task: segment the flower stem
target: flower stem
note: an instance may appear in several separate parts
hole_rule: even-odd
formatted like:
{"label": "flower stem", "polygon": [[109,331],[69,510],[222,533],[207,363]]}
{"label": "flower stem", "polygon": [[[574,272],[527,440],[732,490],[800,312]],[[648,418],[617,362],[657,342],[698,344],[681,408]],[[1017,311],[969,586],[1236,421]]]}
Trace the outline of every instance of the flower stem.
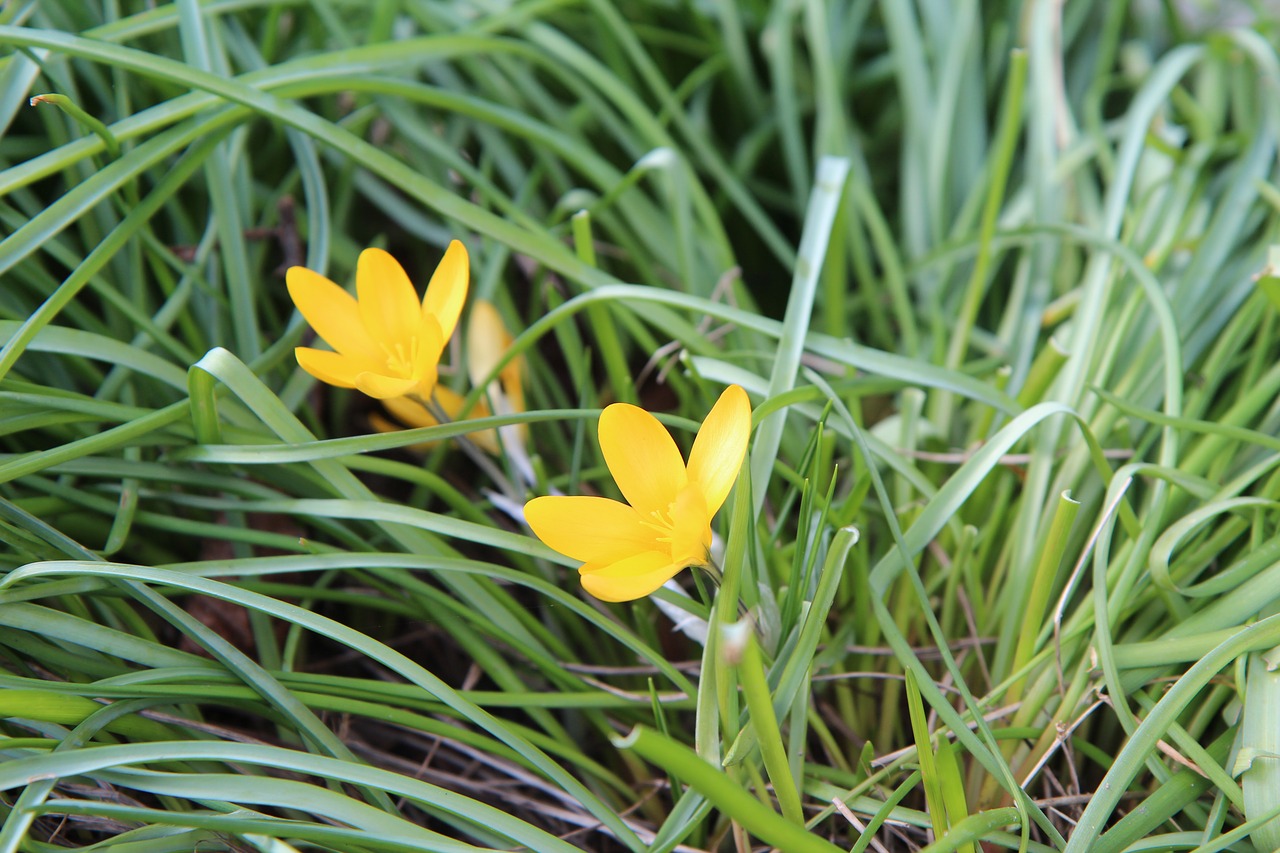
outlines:
{"label": "flower stem", "polygon": [[[478,467],[488,475],[502,494],[511,500],[519,502],[523,500],[523,493],[517,491],[514,486],[497,465],[465,435],[459,435],[455,437],[459,445]],[[441,424],[450,424],[451,420],[434,398],[427,399],[417,394],[410,394],[410,398],[422,405]]]}

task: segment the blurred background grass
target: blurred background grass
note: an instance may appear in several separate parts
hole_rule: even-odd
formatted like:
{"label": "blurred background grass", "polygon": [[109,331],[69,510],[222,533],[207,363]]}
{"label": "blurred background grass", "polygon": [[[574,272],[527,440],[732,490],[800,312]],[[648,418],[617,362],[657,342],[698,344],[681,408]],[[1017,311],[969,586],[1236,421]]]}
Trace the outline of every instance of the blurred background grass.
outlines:
{"label": "blurred background grass", "polygon": [[[1255,850],[1276,849],[1277,682],[1260,653],[1277,645],[1280,366],[1267,251],[1276,231],[1277,19],[1265,4],[1050,2],[510,2],[190,0],[183,2],[9,2],[0,7],[0,542],[0,786],[4,791],[0,850],[750,850]],[[421,288],[451,238],[470,248],[473,297],[495,302],[525,363],[527,412],[442,427],[378,434],[374,401],[317,383],[297,368],[291,349],[312,339],[284,292],[283,269],[302,263],[347,286],[362,247],[388,247]],[[685,572],[684,590],[607,606],[581,594],[571,563],[543,548],[520,524],[519,503],[549,490],[616,495],[594,439],[600,407],[629,400],[661,414],[683,447],[727,381],[751,393],[758,425],[749,463],[718,524],[732,597]],[[494,457],[464,452],[456,434],[519,421],[529,436]],[[449,353],[441,383],[474,399],[465,326]],[[749,613],[755,640],[726,627]]]}

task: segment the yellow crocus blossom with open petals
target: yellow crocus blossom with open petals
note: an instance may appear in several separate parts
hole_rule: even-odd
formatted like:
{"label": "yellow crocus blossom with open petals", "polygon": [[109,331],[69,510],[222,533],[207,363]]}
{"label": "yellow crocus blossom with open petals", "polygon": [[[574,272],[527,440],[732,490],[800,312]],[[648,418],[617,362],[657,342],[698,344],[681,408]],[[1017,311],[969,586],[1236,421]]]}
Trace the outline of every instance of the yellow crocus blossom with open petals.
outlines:
{"label": "yellow crocus blossom with open petals", "polygon": [[605,601],[628,601],[651,594],[685,567],[707,564],[712,536],[710,522],[728,496],[745,456],[750,432],[751,410],[746,391],[734,384],[723,392],[697,433],[687,465],[669,432],[650,413],[629,404],[611,404],[600,415],[598,434],[605,461],[627,503],[592,496],[546,496],[533,499],[525,505],[525,518],[531,529],[549,547],[584,563],[579,570],[584,589]]}
{"label": "yellow crocus blossom with open petals", "polygon": [[[486,300],[476,299],[472,306],[466,336],[467,371],[473,383],[479,384],[488,377],[510,348],[514,340],[495,306]],[[525,412],[523,383],[524,357],[518,355],[504,365],[486,391],[464,415],[469,418],[482,418],[497,414],[504,415]],[[434,426],[439,423],[437,416],[419,401],[411,397],[398,397],[385,400],[384,407],[404,427],[418,428]],[[504,446],[511,451],[514,442],[522,446],[528,434],[526,423],[501,428],[501,443],[497,430],[483,430],[468,434],[473,444],[496,456]],[[456,421],[462,416],[465,397],[443,386],[437,386],[433,400],[447,420]],[[392,432],[402,427],[374,413],[369,420],[380,432]],[[435,442],[424,442],[414,448],[427,449]],[[493,400],[492,410],[485,397]]]}
{"label": "yellow crocus blossom with open petals", "polygon": [[375,247],[364,250],[358,258],[356,276],[357,294],[354,298],[340,286],[307,268],[294,266],[285,273],[289,294],[305,319],[333,351],[298,346],[294,352],[301,367],[319,380],[340,387],[357,389],[372,397],[386,399],[410,395],[429,398],[436,384],[438,365],[444,346],[457,325],[469,285],[469,260],[465,247],[457,240],[451,242],[419,302],[414,286],[400,264],[388,253]]}

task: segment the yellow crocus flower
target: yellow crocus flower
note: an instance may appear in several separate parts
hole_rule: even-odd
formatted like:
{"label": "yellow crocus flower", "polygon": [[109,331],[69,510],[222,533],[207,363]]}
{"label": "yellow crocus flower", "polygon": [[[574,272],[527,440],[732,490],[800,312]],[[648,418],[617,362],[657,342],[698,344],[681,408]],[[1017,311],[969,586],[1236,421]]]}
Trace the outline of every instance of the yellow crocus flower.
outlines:
{"label": "yellow crocus flower", "polygon": [[592,496],[543,496],[525,504],[525,518],[533,532],[549,547],[584,563],[579,570],[584,589],[605,601],[630,601],[653,593],[685,567],[708,564],[712,536],[710,522],[728,496],[746,454],[752,410],[745,391],[734,384],[724,391],[698,431],[686,465],[669,432],[650,413],[629,404],[611,404],[601,414],[597,433],[607,466],[627,503]]}
{"label": "yellow crocus flower", "polygon": [[[497,308],[490,302],[478,299],[472,304],[466,338],[467,368],[472,382],[478,384],[487,378],[512,345],[514,339],[503,322]],[[493,411],[483,396],[467,411],[467,418],[477,418],[525,412],[523,384],[524,358],[520,355],[507,363],[486,390],[487,396],[493,400]],[[435,426],[440,422],[435,414],[414,397],[398,397],[385,400],[384,407],[405,427],[417,428]],[[500,446],[498,432],[493,429],[473,432],[468,436],[479,448],[497,456],[503,444],[510,452],[517,443],[521,448],[527,435],[527,424],[518,424],[501,428],[502,442]],[[433,400],[441,413],[451,422],[462,416],[464,397],[443,386],[437,386]],[[380,432],[390,432],[402,428],[375,413],[370,416],[371,423]],[[413,447],[425,449],[435,442],[425,442]]]}
{"label": "yellow crocus flower", "polygon": [[298,346],[294,352],[301,367],[317,379],[339,387],[358,389],[369,396],[385,400],[411,394],[427,400],[435,387],[440,356],[459,319],[469,285],[469,261],[465,247],[453,240],[432,276],[421,302],[404,269],[389,253],[372,247],[360,253],[356,273],[357,297],[353,297],[337,284],[307,268],[294,266],[285,273],[289,294],[305,319],[333,351]]}

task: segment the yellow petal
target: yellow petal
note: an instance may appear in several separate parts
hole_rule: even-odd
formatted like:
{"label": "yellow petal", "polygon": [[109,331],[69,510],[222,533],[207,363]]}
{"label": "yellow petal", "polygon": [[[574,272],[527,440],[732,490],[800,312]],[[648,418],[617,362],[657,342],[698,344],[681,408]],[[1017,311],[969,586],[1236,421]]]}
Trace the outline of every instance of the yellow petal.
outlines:
{"label": "yellow petal", "polygon": [[[474,386],[484,382],[512,345],[513,339],[495,306],[486,300],[476,300],[471,309],[467,335],[467,364],[469,376]],[[486,395],[492,400],[494,413],[505,415],[526,411],[523,387],[523,355],[506,362],[498,374],[496,386],[491,383],[486,389]],[[524,443],[528,433],[527,424],[518,424],[500,429],[506,442]]]}
{"label": "yellow petal", "polygon": [[579,577],[585,590],[601,600],[613,602],[630,601],[653,593],[685,567],[679,563],[671,563],[668,556],[659,552],[645,552],[591,571],[585,565]]}
{"label": "yellow petal", "polygon": [[356,388],[356,377],[368,370],[368,365],[364,362],[336,352],[305,347],[296,347],[295,354],[299,365],[308,373],[321,381],[338,387],[349,388]]}
{"label": "yellow petal", "polygon": [[670,510],[672,525],[670,536],[670,547],[671,559],[684,565],[701,565],[706,563],[711,542],[710,516],[701,490],[696,483],[691,483],[680,491]]}
{"label": "yellow petal", "polygon": [[[387,418],[376,412],[369,413],[369,424],[376,432],[385,434],[399,432],[405,430],[405,425],[393,422]],[[415,448],[424,447],[428,444],[424,442],[417,445],[409,445]]]}
{"label": "yellow petal", "polygon": [[[431,384],[424,384],[424,380],[416,377],[408,378],[392,377],[370,372],[362,372],[354,377],[353,386],[370,397],[384,400],[414,393],[425,395],[430,393]],[[434,375],[430,383],[434,383]]]}
{"label": "yellow petal", "polygon": [[464,396],[444,386],[437,386],[435,390],[434,399],[449,420],[457,420],[464,417],[468,419],[488,417],[492,414],[486,401],[482,398],[478,399],[468,410],[464,415],[462,410],[465,400]]}
{"label": "yellow petal", "polygon": [[[466,398],[446,387],[437,385],[432,395],[434,403],[450,422],[490,416],[489,407],[483,399],[478,400],[463,417],[462,410]],[[403,397],[384,400],[384,406],[406,425],[413,427],[436,426],[439,422],[430,411],[411,398]],[[497,430],[492,429],[468,432],[467,437],[477,446],[495,456],[500,452]]]}
{"label": "yellow petal", "polygon": [[[369,423],[378,433],[391,433],[403,431],[404,426],[381,416],[374,412],[369,414]],[[425,441],[404,446],[404,449],[418,453],[427,453],[439,443],[438,441]]]}
{"label": "yellow petal", "polygon": [[525,520],[536,536],[551,548],[569,557],[589,563],[614,563],[639,553],[660,547],[652,530],[644,525],[635,510],[621,503],[604,498],[587,496],[547,496],[534,499],[525,504]]}
{"label": "yellow petal", "polygon": [[305,267],[293,266],[286,272],[286,280],[289,293],[298,310],[319,336],[334,349],[347,355],[363,358],[371,362],[385,359],[378,344],[371,338],[361,321],[356,299],[332,281]]}
{"label": "yellow petal", "polygon": [[607,465],[624,497],[644,516],[655,512],[666,513],[679,491],[687,482],[684,462],[679,450],[667,430],[648,412],[629,404],[611,404],[601,414],[598,430],[601,449]]}
{"label": "yellow petal", "polygon": [[419,324],[415,341],[416,347],[412,369],[415,376],[432,376],[431,386],[434,384],[437,368],[443,351],[444,339],[441,335],[439,326],[434,319],[428,318]]}
{"label": "yellow petal", "polygon": [[465,301],[469,283],[469,258],[466,248],[460,241],[454,240],[450,244],[431,278],[422,302],[421,309],[423,317],[434,317],[439,326],[444,342],[450,338],[456,326]]}
{"label": "yellow petal", "polygon": [[420,322],[417,294],[402,266],[388,252],[375,248],[368,248],[360,254],[357,265],[357,290],[360,315],[370,336],[383,346],[408,343],[419,332]]}
{"label": "yellow petal", "polygon": [[750,403],[744,389],[732,384],[722,394],[702,425],[692,447],[688,464],[688,480],[699,485],[705,498],[709,517],[713,517],[723,504],[736,479],[746,453],[750,433],[751,417]]}
{"label": "yellow petal", "polygon": [[[393,423],[375,413],[370,415],[370,423],[378,432],[392,432],[406,428],[422,428],[436,426],[439,422],[429,409],[410,397],[398,397],[383,400],[384,407],[399,423]],[[433,392],[433,401],[450,421],[458,420],[465,398],[448,388],[438,385]],[[495,430],[487,429],[468,433],[469,439],[483,450],[495,455],[499,453],[498,436]],[[487,405],[482,398],[471,409],[468,417],[488,417],[490,413]],[[416,443],[410,446],[413,450],[426,451],[439,442],[433,441]]]}
{"label": "yellow petal", "polygon": [[[436,417],[426,408],[414,399],[405,397],[384,400],[383,406],[398,420],[408,427],[416,428],[434,426],[439,423]],[[449,420],[458,420],[465,397],[444,386],[437,386],[432,397],[440,409]],[[483,399],[477,401],[468,414],[468,418],[488,417],[490,413],[487,404]]]}
{"label": "yellow petal", "polygon": [[[396,397],[383,400],[383,405],[387,411],[406,427],[417,428],[434,426],[439,423],[432,413],[418,402],[408,397]],[[443,389],[437,389],[437,393]]]}
{"label": "yellow petal", "polygon": [[[512,340],[495,306],[484,300],[476,300],[472,305],[467,333],[467,360],[468,374],[473,385],[480,385],[496,366],[510,347]],[[504,385],[507,371],[511,364],[503,369]]]}

